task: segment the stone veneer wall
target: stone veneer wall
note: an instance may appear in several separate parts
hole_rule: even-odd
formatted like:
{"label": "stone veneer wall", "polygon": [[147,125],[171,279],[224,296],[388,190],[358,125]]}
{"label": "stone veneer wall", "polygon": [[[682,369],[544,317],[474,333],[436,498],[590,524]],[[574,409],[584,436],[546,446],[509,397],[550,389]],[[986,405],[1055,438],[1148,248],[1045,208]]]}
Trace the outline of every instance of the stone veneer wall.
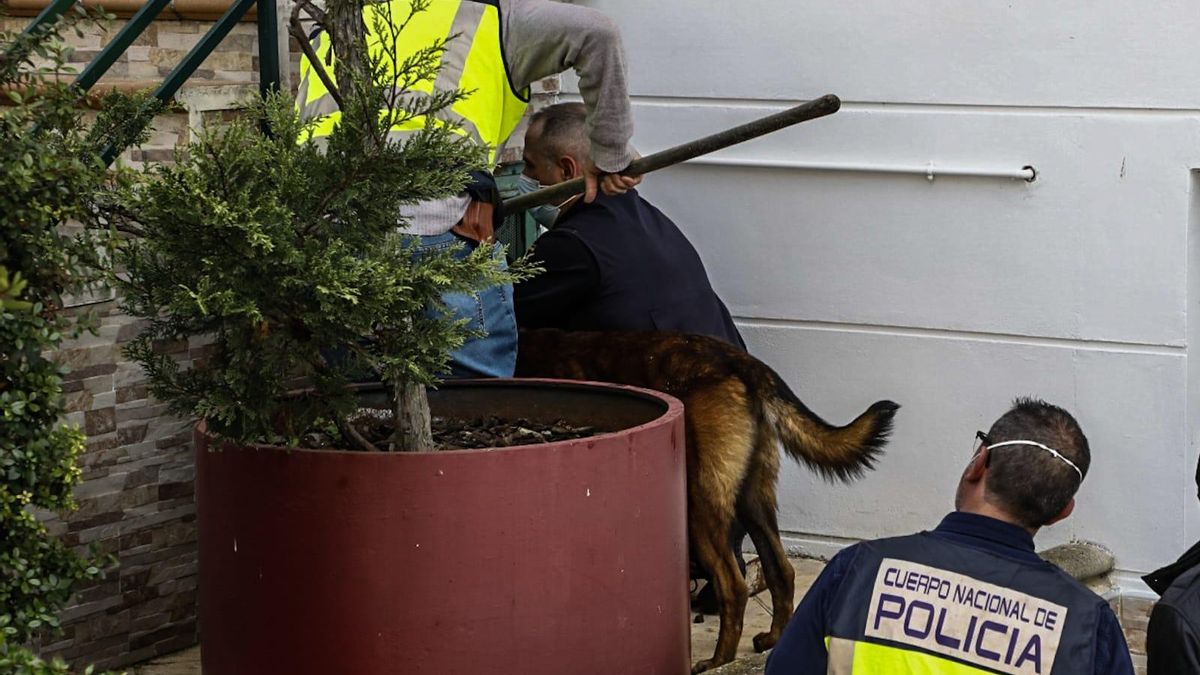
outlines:
{"label": "stone veneer wall", "polygon": [[[76,491],[78,509],[65,517],[44,514],[50,530],[83,551],[92,546],[118,559],[102,581],[80,589],[73,604],[62,615],[64,633],[48,637],[38,650],[45,656],[58,655],[79,666],[92,662],[103,668],[115,668],[186,647],[197,642],[196,608],[197,554],[190,423],[166,415],[165,406],[148,397],[141,369],[121,357],[120,348],[140,330],[139,323],[119,312],[115,298],[101,296],[74,311],[95,311],[100,319],[99,332],[65,344],[57,359],[72,370],[65,380],[69,422],[80,425],[87,434],[87,451],[81,460],[83,479]],[[166,20],[152,24],[101,81],[96,90],[116,86],[130,90],[156,86],[211,25],[207,22]],[[256,89],[258,58],[255,23],[238,24],[177,98],[182,100],[208,90],[250,92]],[[189,127],[203,118],[178,108],[155,119],[153,135],[143,147],[126,152],[122,160],[131,166],[172,161],[176,149],[189,141]],[[81,38],[71,34],[68,40],[76,49],[71,59],[77,70],[90,61],[125,22],[117,20],[109,31],[90,31]],[[204,347],[180,343],[163,347],[185,364],[202,355]],[[2,28],[20,30],[30,18],[8,17],[0,19]]]}
{"label": "stone veneer wall", "polygon": [[[159,19],[149,26],[111,68],[97,86],[134,83],[144,86],[155,86],[180,62],[189,49],[195,45],[213,23],[205,21]],[[201,66],[189,81],[232,83],[257,82],[259,66],[256,23],[243,22],[234,26],[229,35]],[[113,22],[109,30],[89,30],[80,38],[71,33],[66,40],[75,50],[70,62],[80,69],[91,61],[126,22],[119,19]],[[26,17],[0,17],[0,27],[9,30],[21,30],[33,19]],[[169,7],[162,16],[171,15]]]}
{"label": "stone veneer wall", "polygon": [[[74,605],[63,614],[65,633],[43,647],[43,653],[61,655],[71,661],[114,667],[177,650],[196,642],[196,541],[192,459],[188,423],[166,416],[163,406],[148,397],[140,369],[120,357],[119,350],[140,328],[137,322],[123,316],[111,301],[93,307],[102,317],[99,335],[82,337],[61,352],[59,358],[73,369],[66,382],[71,420],[82,425],[88,436],[88,450],[82,461],[83,481],[76,492],[79,508],[66,519],[51,519],[51,529],[72,545],[94,546],[119,558],[116,566],[107,570],[107,579],[81,590]],[[181,361],[187,362],[202,352],[184,343],[165,347]]]}
{"label": "stone veneer wall", "polygon": [[1126,594],[1124,595],[1113,595],[1109,599],[1109,603],[1116,614],[1124,632],[1131,654],[1137,675],[1146,675],[1146,633],[1150,615],[1156,602],[1156,597],[1142,595]]}
{"label": "stone veneer wall", "polygon": [[[167,416],[165,406],[150,398],[140,368],[123,358],[119,350],[140,330],[140,323],[120,313],[115,299],[100,297],[78,311],[95,310],[101,318],[99,331],[64,346],[57,358],[72,369],[66,380],[69,420],[87,431],[87,452],[82,459],[83,479],[76,492],[79,509],[65,517],[43,514],[52,532],[83,551],[91,545],[119,559],[103,581],[80,589],[75,602],[63,613],[64,634],[50,638],[38,649],[44,656],[60,655],[74,664],[94,663],[102,668],[118,668],[196,644],[197,549],[190,422]],[[144,147],[126,152],[122,160],[133,166],[172,161],[175,150],[188,142],[190,129],[256,90],[258,57],[256,25],[250,21],[238,24],[177,96],[180,108],[156,119],[151,139]],[[96,87],[142,88],[156,86],[212,24],[204,21],[160,20],[151,25]],[[71,61],[82,69],[125,22],[117,20],[109,32],[94,31],[68,40],[76,49]],[[181,343],[163,346],[183,365],[204,356],[204,345]],[[555,77],[535,85],[534,108],[554,99],[559,81]],[[30,18],[1,17],[0,28],[21,30]],[[291,80],[298,71],[299,51],[291,44]],[[520,142],[506,150],[505,161],[520,160]]]}

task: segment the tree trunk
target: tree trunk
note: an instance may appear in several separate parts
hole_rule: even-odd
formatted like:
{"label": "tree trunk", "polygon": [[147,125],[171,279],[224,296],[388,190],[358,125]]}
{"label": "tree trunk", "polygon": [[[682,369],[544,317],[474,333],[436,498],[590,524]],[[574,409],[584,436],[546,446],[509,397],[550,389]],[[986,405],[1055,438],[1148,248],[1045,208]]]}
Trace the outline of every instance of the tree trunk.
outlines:
{"label": "tree trunk", "polygon": [[395,430],[393,438],[393,449],[399,451],[429,451],[434,450],[431,431],[431,416],[426,389],[420,385],[402,382],[393,383],[393,401],[395,408]]}
{"label": "tree trunk", "polygon": [[[363,0],[328,0],[327,9],[335,54],[335,79],[345,101],[364,101],[359,85],[368,84],[371,74],[366,53],[366,28],[362,15]],[[395,428],[391,449],[399,451],[429,451],[434,450],[431,429],[431,416],[426,389],[421,385],[398,381],[392,383]],[[368,113],[363,120],[365,124],[378,124],[378,115]],[[364,142],[369,144],[373,133],[364,136]]]}
{"label": "tree trunk", "polygon": [[345,101],[357,100],[359,78],[363,77],[368,71],[366,67],[366,28],[362,15],[362,0],[328,0],[327,12],[331,26],[331,35],[335,56],[335,68],[334,77]]}

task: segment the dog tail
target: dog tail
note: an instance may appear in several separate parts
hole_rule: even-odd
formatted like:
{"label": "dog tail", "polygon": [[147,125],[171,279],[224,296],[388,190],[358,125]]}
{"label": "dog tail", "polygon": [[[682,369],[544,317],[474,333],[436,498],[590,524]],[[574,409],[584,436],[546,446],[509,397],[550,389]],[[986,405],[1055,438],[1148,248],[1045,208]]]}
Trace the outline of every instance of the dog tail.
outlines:
{"label": "dog tail", "polygon": [[759,366],[766,371],[755,378],[762,386],[756,388],[761,392],[760,399],[765,420],[789,456],[805,464],[826,478],[847,481],[860,477],[866,470],[871,469],[881,453],[892,429],[894,415],[900,406],[894,402],[885,400],[876,402],[849,424],[839,427],[831,425],[807,408],[776,373],[760,361]]}

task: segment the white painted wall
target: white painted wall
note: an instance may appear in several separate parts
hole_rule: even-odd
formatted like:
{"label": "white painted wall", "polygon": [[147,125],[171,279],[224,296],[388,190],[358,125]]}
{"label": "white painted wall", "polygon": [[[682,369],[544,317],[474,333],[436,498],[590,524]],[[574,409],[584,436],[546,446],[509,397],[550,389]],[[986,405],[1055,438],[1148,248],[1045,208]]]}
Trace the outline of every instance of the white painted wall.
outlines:
{"label": "white painted wall", "polygon": [[933,526],[950,507],[956,480],[970,453],[974,433],[1003,412],[1016,394],[1038,394],[1075,412],[1092,444],[1094,463],[1073,518],[1042,533],[1040,547],[1079,537],[1114,548],[1123,571],[1145,571],[1169,561],[1200,536],[1200,505],[1195,498],[1196,436],[1200,367],[1189,367],[1189,348],[1198,341],[1199,244],[1200,92],[1200,16],[1194,1],[1042,0],[812,0],[587,0],[621,25],[628,52],[640,150],[648,153],[829,92],[846,102],[839,114],[724,152],[721,157],[754,162],[780,160],[833,164],[927,165],[1011,171],[1033,164],[1038,181],[909,175],[696,164],[648,177],[643,192],[679,222],[701,251],[716,285],[737,317],[754,352],[777,369],[809,405],[832,421],[846,422],[877,398],[890,398],[903,404],[890,452],[874,474],[851,486],[829,486],[794,465],[781,478],[781,526],[806,544],[911,532]]}

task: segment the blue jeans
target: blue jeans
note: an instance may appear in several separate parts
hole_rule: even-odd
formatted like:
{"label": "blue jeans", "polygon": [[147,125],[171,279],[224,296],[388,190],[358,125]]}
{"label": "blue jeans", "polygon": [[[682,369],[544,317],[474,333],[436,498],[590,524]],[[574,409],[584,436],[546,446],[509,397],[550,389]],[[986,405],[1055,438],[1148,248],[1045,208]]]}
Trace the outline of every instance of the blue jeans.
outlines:
{"label": "blue jeans", "polygon": [[[511,377],[515,370],[517,351],[517,329],[513,305],[513,289],[511,283],[486,288],[476,294],[456,292],[443,294],[442,300],[453,318],[468,320],[466,327],[470,330],[486,332],[484,337],[468,338],[466,343],[451,355],[450,372],[442,375],[447,379],[482,377]],[[455,256],[460,259],[465,258],[478,245],[448,232],[440,235],[421,236],[415,253],[445,250],[457,246]],[[500,245],[496,243],[494,254],[507,267]],[[443,310],[431,307],[428,311],[432,313]]]}

